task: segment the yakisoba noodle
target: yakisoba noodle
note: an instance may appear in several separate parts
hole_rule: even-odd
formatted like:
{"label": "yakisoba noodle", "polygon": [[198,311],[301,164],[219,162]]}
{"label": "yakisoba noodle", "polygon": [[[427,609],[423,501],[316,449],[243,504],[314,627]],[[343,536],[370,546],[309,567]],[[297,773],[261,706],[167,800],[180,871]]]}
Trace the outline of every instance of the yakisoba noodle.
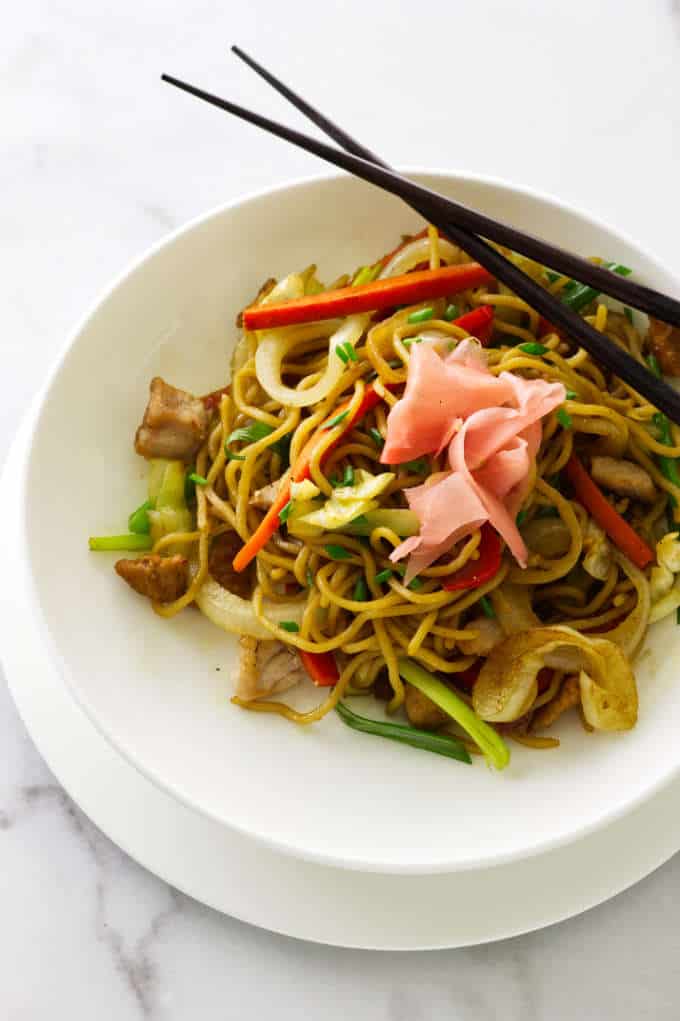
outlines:
{"label": "yakisoba noodle", "polygon": [[[257,552],[250,598],[239,597],[237,622],[219,621],[317,657],[333,654],[338,676],[314,710],[298,712],[281,697],[236,697],[237,704],[257,712],[276,713],[300,725],[319,720],[351,694],[380,694],[391,716],[406,706],[411,722],[448,728],[473,748],[482,741],[453,713],[443,723],[431,698],[410,712],[405,660],[418,665],[497,730],[536,748],[554,747],[556,740],[534,732],[541,720],[558,719],[562,702],[579,710],[587,729],[625,729],[636,721],[637,699],[630,666],[650,622],[680,606],[680,547],[673,534],[680,498],[680,476],[673,467],[680,454],[680,433],[632,389],[608,373],[513,294],[488,282],[451,295],[352,320],[325,320],[261,332],[244,331],[235,350],[230,385],[211,401],[207,428],[187,469],[195,482],[189,528],[154,534],[153,555],[191,562],[185,588],[176,598],[153,601],[156,612],[168,618],[195,602],[205,610],[212,553],[227,536],[238,546],[258,539],[271,503],[311,444],[304,497],[289,500],[288,513]],[[563,385],[565,398],[541,420],[540,443],[528,469],[517,525],[529,551],[524,566],[504,546],[498,568],[475,584],[445,588],[452,579],[472,576],[487,556],[479,526],[470,529],[411,580],[390,556],[404,540],[388,511],[408,511],[408,490],[436,482],[450,471],[446,448],[392,466],[381,463],[382,448],[392,425],[391,412],[402,400],[416,343],[433,345],[443,359],[471,334],[460,318],[484,306],[494,318],[485,353],[488,373]],[[369,526],[306,527],[295,518],[296,506],[333,507],[334,494],[388,473],[393,475],[371,502],[373,526],[363,511],[355,516]],[[466,255],[429,229],[425,235],[406,243],[391,257],[359,272],[359,284],[375,277],[468,262]],[[581,311],[589,323],[642,362],[654,350],[646,324],[618,306],[591,298]],[[312,266],[259,296],[258,303],[324,293]],[[607,475],[600,483],[609,525],[597,516],[573,471],[574,460]],[[557,297],[572,301],[580,285],[507,252]],[[642,567],[621,557],[622,529],[628,529],[651,555]],[[345,321],[359,340],[338,352],[332,346]],[[277,356],[264,371],[256,353],[265,339]],[[312,404],[297,403],[321,389],[327,392]],[[533,650],[521,650],[528,634]],[[285,392],[302,395],[287,403]],[[608,688],[607,674],[620,679]]]}

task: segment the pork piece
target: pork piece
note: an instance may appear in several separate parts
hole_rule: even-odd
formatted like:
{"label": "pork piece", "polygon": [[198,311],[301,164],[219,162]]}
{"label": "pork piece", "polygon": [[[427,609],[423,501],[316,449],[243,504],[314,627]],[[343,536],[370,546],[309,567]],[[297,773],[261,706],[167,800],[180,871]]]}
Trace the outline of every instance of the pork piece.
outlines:
{"label": "pork piece", "polygon": [[531,725],[532,730],[537,729],[546,729],[556,722],[562,714],[580,703],[580,690],[579,679],[575,673],[566,677],[558,693],[550,702],[539,708],[533,717]]}
{"label": "pork piece", "polygon": [[504,632],[496,619],[492,619],[481,616],[468,622],[465,628],[478,633],[476,638],[464,639],[459,639],[458,643],[461,650],[465,655],[474,655],[485,656],[489,654],[494,647],[504,639]]}
{"label": "pork piece", "polygon": [[254,575],[255,563],[251,563],[247,569],[241,572],[236,572],[232,564],[234,557],[243,545],[241,538],[236,532],[230,531],[221,534],[212,539],[209,549],[208,560],[208,569],[211,576],[224,588],[243,599],[249,600],[252,595],[255,579]]}
{"label": "pork piece", "polygon": [[278,492],[279,486],[279,481],[264,486],[253,493],[249,500],[249,506],[264,510],[268,510],[273,504]]}
{"label": "pork piece", "polygon": [[427,730],[435,730],[450,720],[449,716],[430,699],[415,687],[407,683],[405,687],[405,699],[404,706],[409,722],[415,727]]}
{"label": "pork piece", "polygon": [[[260,303],[263,298],[275,287],[277,282],[275,278],[268,278],[260,287],[255,298],[245,307],[248,308]],[[243,309],[238,314],[236,318],[236,325],[239,329],[243,327]]]}
{"label": "pork piece", "polygon": [[116,572],[138,593],[156,602],[167,603],[176,600],[186,592],[189,582],[187,558],[179,554],[166,557],[156,554],[150,554],[134,559],[121,559],[115,565]]}
{"label": "pork piece", "polygon": [[235,694],[240,698],[249,701],[265,696],[269,696],[286,691],[307,676],[296,651],[277,640],[262,641],[243,634],[239,639],[240,653],[239,672]]}
{"label": "pork piece", "polygon": [[150,395],[142,423],[138,428],[135,439],[135,451],[145,458],[163,458],[191,462],[207,436],[209,414],[201,399],[168,384],[159,377],[155,377],[150,383]]}
{"label": "pork piece", "polygon": [[657,496],[657,492],[652,479],[645,469],[636,463],[631,461],[604,456],[597,456],[592,458],[591,465],[591,474],[594,481],[604,488],[619,495],[650,504],[654,502]]}
{"label": "pork piece", "polygon": [[680,330],[654,318],[650,317],[649,324],[649,330],[647,339],[649,348],[658,361],[663,374],[675,377],[680,377]]}

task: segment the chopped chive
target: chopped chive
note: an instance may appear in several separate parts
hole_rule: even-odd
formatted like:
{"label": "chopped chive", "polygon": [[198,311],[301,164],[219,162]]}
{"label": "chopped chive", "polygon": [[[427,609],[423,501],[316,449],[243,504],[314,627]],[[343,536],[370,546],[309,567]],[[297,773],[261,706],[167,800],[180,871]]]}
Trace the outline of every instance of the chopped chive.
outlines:
{"label": "chopped chive", "polygon": [[280,522],[284,523],[288,518],[294,506],[294,502],[291,498],[284,506],[279,513],[279,518]]}
{"label": "chopped chive", "polygon": [[426,458],[421,458],[404,463],[401,467],[416,474],[425,474],[428,470],[429,464]]}
{"label": "chopped chive", "polygon": [[571,429],[573,424],[571,416],[568,413],[562,406],[557,411],[556,416],[557,420],[564,429]]}
{"label": "chopped chive", "polygon": [[411,345],[415,343],[418,344],[423,342],[423,338],[418,336],[416,337],[408,338],[402,341],[404,347],[409,349]]}
{"label": "chopped chive", "polygon": [[230,448],[233,443],[237,442],[246,444],[250,444],[259,441],[272,433],[275,429],[265,423],[258,421],[254,421],[250,425],[238,428],[231,433],[227,438],[225,442],[225,454],[229,460],[245,460],[245,456],[233,453]]}
{"label": "chopped chive", "polygon": [[[587,285],[577,283],[576,281],[572,281],[564,287],[560,297],[563,303],[567,305],[575,311],[580,311],[596,299],[601,292],[594,288]],[[631,269],[620,264],[614,263],[603,263],[602,268],[607,269],[619,275],[626,277],[632,273]]]}
{"label": "chopped chive", "polygon": [[567,390],[566,395],[566,399],[569,400],[576,400],[578,399],[578,395],[575,391],[571,390]]}
{"label": "chopped chive", "polygon": [[380,447],[384,446],[384,440],[381,434],[377,428],[372,427],[368,430],[369,434],[377,446]]}
{"label": "chopped chive", "polygon": [[348,411],[344,411],[333,418],[326,424],[325,429],[330,429],[342,423],[347,417],[349,413]]}
{"label": "chopped chive", "polygon": [[129,534],[95,537],[90,537],[88,542],[90,551],[133,551],[150,550],[153,545],[153,541],[149,535],[134,533]]}
{"label": "chopped chive", "polygon": [[555,272],[550,270],[546,270],[546,274],[548,279],[550,283],[554,283],[560,278],[561,274]]}
{"label": "chopped chive", "polygon": [[329,479],[329,482],[332,488],[337,488],[343,485],[342,480],[338,475],[334,473]]}
{"label": "chopped chive", "polygon": [[422,589],[423,583],[421,579],[415,576],[407,586],[410,590],[415,591]]}
{"label": "chopped chive", "polygon": [[631,308],[626,306],[623,310],[626,318],[632,326],[634,320],[633,319],[633,312]]}
{"label": "chopped chive", "polygon": [[288,632],[293,633],[299,632],[300,629],[298,623],[294,621],[280,621],[278,625],[280,629]]}
{"label": "chopped chive", "polygon": [[348,341],[343,345],[349,360],[356,362],[359,360],[358,355],[353,345]]}
{"label": "chopped chive", "polygon": [[412,747],[442,755],[467,764],[471,763],[470,755],[463,742],[452,736],[418,729],[406,725],[374,720],[353,713],[344,703],[340,702],[335,706],[335,710],[345,724],[354,730],[406,744]]}
{"label": "chopped chive", "polygon": [[360,576],[355,584],[352,597],[354,601],[362,602],[367,600],[368,596],[368,588],[364,577]]}
{"label": "chopped chive", "polygon": [[148,514],[148,510],[153,509],[153,503],[147,500],[143,503],[130,514],[128,520],[128,528],[131,533],[145,535],[150,532],[151,523]]}
{"label": "chopped chive", "polygon": [[346,366],[348,363],[349,357],[344,346],[345,345],[340,345],[335,348],[335,353]]}
{"label": "chopped chive", "polygon": [[343,485],[350,487],[354,484],[354,470],[351,464],[345,467],[343,478]]}
{"label": "chopped chive", "polygon": [[228,460],[232,460],[245,461],[246,458],[245,455],[236,454],[230,450],[228,445],[225,442],[224,451],[225,449],[225,454]]}
{"label": "chopped chive", "polygon": [[450,322],[455,319],[459,317],[459,307],[454,303],[452,303],[447,306],[443,316],[444,320]]}
{"label": "chopped chive", "polygon": [[196,485],[204,486],[208,485],[208,480],[203,476],[195,472],[193,472],[188,475],[189,480],[193,482]]}
{"label": "chopped chive", "polygon": [[391,578],[394,573],[392,569],[385,569],[374,576],[374,582],[377,584],[381,584]]}
{"label": "chopped chive", "polygon": [[354,287],[370,283],[378,276],[382,267],[381,263],[379,262],[374,265],[361,267],[357,272],[351,284]]}
{"label": "chopped chive", "polygon": [[540,356],[546,354],[549,349],[544,345],[537,342],[529,342],[518,345],[518,350],[530,355]]}
{"label": "chopped chive", "polygon": [[433,307],[426,307],[410,314],[407,319],[407,323],[414,324],[421,323],[433,318],[434,312]]}
{"label": "chopped chive", "polygon": [[350,558],[351,554],[345,547],[334,544],[330,544],[323,547],[325,551],[332,560],[342,560]]}
{"label": "chopped chive", "polygon": [[527,510],[523,509],[516,515],[516,524],[519,528],[526,520],[527,516]]}
{"label": "chopped chive", "polygon": [[658,360],[654,354],[650,354],[647,358],[647,363],[650,369],[655,376],[660,379],[662,375],[661,369]]}
{"label": "chopped chive", "polygon": [[495,618],[496,614],[492,604],[486,595],[484,595],[478,600],[486,617],[491,619]]}

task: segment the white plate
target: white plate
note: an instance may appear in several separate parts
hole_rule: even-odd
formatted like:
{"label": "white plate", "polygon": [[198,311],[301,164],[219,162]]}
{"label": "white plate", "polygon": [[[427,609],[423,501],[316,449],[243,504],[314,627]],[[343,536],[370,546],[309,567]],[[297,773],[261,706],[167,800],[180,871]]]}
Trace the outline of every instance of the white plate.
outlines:
{"label": "white plate", "polygon": [[[418,222],[395,199],[344,176],[295,184],[230,206],[193,223],[158,246],[113,287],[79,329],[50,382],[33,435],[24,493],[26,547],[33,578],[33,597],[62,676],[98,728],[145,775],[190,806],[272,846],[312,860],[365,870],[416,872],[469,868],[522,858],[579,837],[625,812],[677,773],[680,762],[680,685],[676,684],[679,631],[671,620],[659,628],[639,665],[640,725],[624,736],[585,735],[577,725],[563,727],[563,748],[547,755],[513,747],[512,767],[499,776],[478,763],[472,768],[348,731],[335,716],[303,731],[276,717],[245,713],[229,705],[236,644],[193,611],[167,623],[113,576],[111,557],[87,553],[86,535],[122,530],[127,512],[144,498],[144,465],[132,453],[132,436],[145,402],[148,379],[155,370],[199,392],[215,388],[226,376],[227,348],[234,338],[233,317],[263,279],[318,260],[323,279],[373,258]],[[423,179],[467,202],[583,252],[617,258],[634,267],[642,280],[669,291],[678,290],[675,281],[635,244],[580,214],[508,186],[463,177],[431,175]]]}
{"label": "white plate", "polygon": [[38,636],[29,602],[25,565],[17,555],[18,505],[15,496],[21,457],[25,457],[27,433],[25,427],[10,456],[0,486],[0,520],[8,552],[5,583],[0,589],[0,633],[3,664],[20,714],[52,771],[84,811],[112,839],[144,866],[186,893],[216,909],[266,929],[307,940],[363,949],[408,950],[460,947],[512,936],[563,920],[615,895],[663,863],[680,847],[680,786],[677,781],[612,826],[569,846],[520,862],[485,870],[423,876],[399,876],[351,872],[303,862],[276,853],[185,807],[144,778],[103,738],[73,700]]}

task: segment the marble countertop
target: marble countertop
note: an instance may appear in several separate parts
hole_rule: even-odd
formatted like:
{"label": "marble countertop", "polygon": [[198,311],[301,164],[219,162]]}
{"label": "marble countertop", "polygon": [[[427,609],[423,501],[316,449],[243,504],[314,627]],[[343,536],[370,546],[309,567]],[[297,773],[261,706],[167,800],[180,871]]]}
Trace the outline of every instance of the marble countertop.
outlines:
{"label": "marble countertop", "polygon": [[[67,331],[110,278],[143,249],[197,213],[239,194],[320,169],[316,161],[209,110],[177,101],[157,80],[162,70],[182,76],[296,124],[298,117],[226,53],[229,43],[239,41],[391,161],[485,172],[564,197],[623,227],[679,272],[677,191],[680,172],[680,3],[676,0],[573,0],[566,5],[547,0],[430,0],[417,20],[413,4],[252,0],[242,5],[121,0],[113,6],[74,0],[27,0],[6,11],[0,45],[3,115],[0,151],[3,395],[0,411],[0,457],[4,458],[24,408],[39,386]],[[471,950],[402,955],[338,951],[270,935],[203,908],[138,867],[96,829],[61,790],[36,752],[3,684],[0,688],[0,873],[2,949],[0,1015],[9,1021],[67,1017],[73,1021],[166,1021],[319,1017],[450,1021],[678,1018],[680,937],[674,910],[680,884],[680,857],[608,904],[543,932]]]}

